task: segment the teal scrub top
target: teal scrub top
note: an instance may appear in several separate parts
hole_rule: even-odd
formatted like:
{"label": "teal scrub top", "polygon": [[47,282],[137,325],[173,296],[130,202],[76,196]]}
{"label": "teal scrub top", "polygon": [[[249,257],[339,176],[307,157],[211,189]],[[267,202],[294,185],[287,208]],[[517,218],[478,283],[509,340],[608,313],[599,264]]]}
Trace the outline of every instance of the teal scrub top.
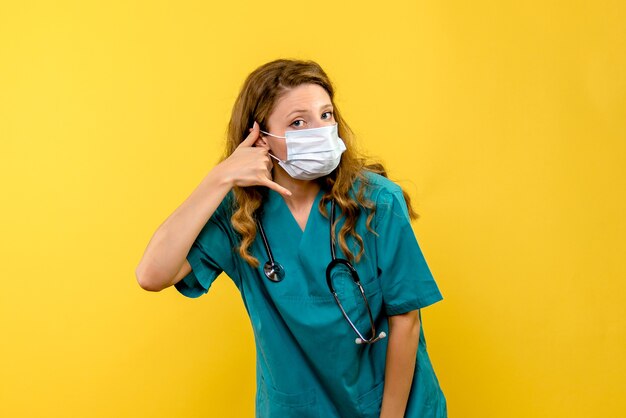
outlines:
{"label": "teal scrub top", "polygon": [[[356,335],[342,314],[326,283],[326,268],[331,259],[329,220],[317,209],[324,189],[316,197],[304,231],[300,228],[281,195],[267,188],[260,217],[275,260],[283,265],[286,274],[281,282],[271,282],[263,274],[263,264],[269,259],[259,234],[249,250],[260,262],[259,268],[250,267],[237,253],[238,235],[230,223],[233,195],[229,193],[196,238],[187,256],[193,270],[174,286],[185,296],[195,298],[206,293],[217,276],[223,271],[233,280],[240,292],[254,331],[256,350],[256,418],[286,418],[379,417],[382,401],[388,337],[371,344],[355,344]],[[368,210],[363,207],[355,228],[364,242],[364,254],[358,263],[354,263],[369,303],[378,333],[382,330],[389,335],[388,316],[400,314],[425,307],[443,299],[413,232],[401,188],[385,177],[366,171],[367,179],[366,197],[375,202],[376,210],[371,225],[378,236],[365,228]],[[428,356],[422,321],[413,381],[405,415],[411,418],[447,418],[446,400]],[[333,275],[334,288],[348,315],[366,339],[371,335],[370,321],[360,292],[346,271],[335,269]],[[337,244],[336,256],[347,259]],[[349,240],[350,248],[357,249],[355,242]],[[336,228],[337,234],[343,222],[343,217]],[[330,214],[330,202],[326,209]]]}

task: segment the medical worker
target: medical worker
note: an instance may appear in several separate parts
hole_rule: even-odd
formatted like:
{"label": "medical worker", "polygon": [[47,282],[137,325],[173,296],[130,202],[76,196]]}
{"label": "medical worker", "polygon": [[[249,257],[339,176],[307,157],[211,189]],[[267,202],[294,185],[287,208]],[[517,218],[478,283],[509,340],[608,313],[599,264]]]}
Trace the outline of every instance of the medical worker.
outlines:
{"label": "medical worker", "polygon": [[[404,190],[386,177],[383,165],[370,163],[357,151],[355,138],[334,101],[334,86],[316,62],[280,59],[262,65],[248,76],[233,107],[228,129],[225,155],[190,195],[155,232],[135,273],[141,288],[156,292],[173,285],[183,295],[194,299],[206,293],[218,275],[224,271],[239,290],[253,328],[256,348],[256,417],[271,418],[395,417],[438,418],[447,416],[446,400],[429,358],[421,320],[421,309],[443,299],[415,238],[410,220],[417,217]],[[393,138],[380,138],[392,144]]]}

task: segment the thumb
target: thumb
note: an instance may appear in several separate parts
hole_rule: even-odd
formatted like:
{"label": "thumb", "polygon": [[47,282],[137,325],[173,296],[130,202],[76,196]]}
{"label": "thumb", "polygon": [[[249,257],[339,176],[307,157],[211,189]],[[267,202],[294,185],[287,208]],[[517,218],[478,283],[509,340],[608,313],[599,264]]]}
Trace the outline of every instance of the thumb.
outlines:
{"label": "thumb", "polygon": [[252,147],[256,141],[259,137],[260,128],[259,127],[258,123],[255,121],[252,129],[246,138],[240,143],[239,147]]}

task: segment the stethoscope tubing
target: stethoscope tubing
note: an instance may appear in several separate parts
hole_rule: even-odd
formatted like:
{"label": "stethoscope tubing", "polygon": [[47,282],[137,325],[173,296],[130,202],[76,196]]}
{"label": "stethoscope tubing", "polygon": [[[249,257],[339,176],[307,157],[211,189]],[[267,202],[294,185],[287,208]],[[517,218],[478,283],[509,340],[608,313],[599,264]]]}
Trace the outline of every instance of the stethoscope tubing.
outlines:
{"label": "stethoscope tubing", "polygon": [[[357,272],[353,265],[346,259],[336,257],[334,228],[335,210],[335,201],[331,199],[331,208],[329,220],[330,230],[330,242],[331,262],[327,265],[326,272],[326,279],[329,290],[330,290],[344,317],[358,336],[355,341],[358,344],[365,343],[370,344],[383,338],[387,335],[382,331],[377,337],[374,322],[370,307],[364,290]],[[354,283],[358,286],[368,312],[372,333],[372,337],[368,339],[364,337],[351,320],[342,305],[334,288],[332,280],[332,269],[338,265],[342,265],[346,267],[350,273]],[[281,264],[275,261],[262,224],[257,217],[256,222],[269,260],[263,266],[265,276],[273,282],[278,282],[282,281],[285,275],[285,271]]]}

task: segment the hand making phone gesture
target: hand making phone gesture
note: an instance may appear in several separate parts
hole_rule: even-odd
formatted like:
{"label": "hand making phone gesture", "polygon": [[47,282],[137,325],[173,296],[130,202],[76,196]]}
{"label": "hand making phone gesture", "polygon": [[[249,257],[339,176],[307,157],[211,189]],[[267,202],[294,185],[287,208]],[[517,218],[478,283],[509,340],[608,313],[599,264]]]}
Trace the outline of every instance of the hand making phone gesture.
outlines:
{"label": "hand making phone gesture", "polygon": [[217,166],[222,174],[228,180],[235,186],[245,187],[252,186],[264,186],[272,189],[284,196],[291,196],[291,192],[277,183],[273,181],[271,172],[273,164],[269,155],[269,146],[259,137],[260,129],[256,120],[248,136],[243,140],[231,155]]}

